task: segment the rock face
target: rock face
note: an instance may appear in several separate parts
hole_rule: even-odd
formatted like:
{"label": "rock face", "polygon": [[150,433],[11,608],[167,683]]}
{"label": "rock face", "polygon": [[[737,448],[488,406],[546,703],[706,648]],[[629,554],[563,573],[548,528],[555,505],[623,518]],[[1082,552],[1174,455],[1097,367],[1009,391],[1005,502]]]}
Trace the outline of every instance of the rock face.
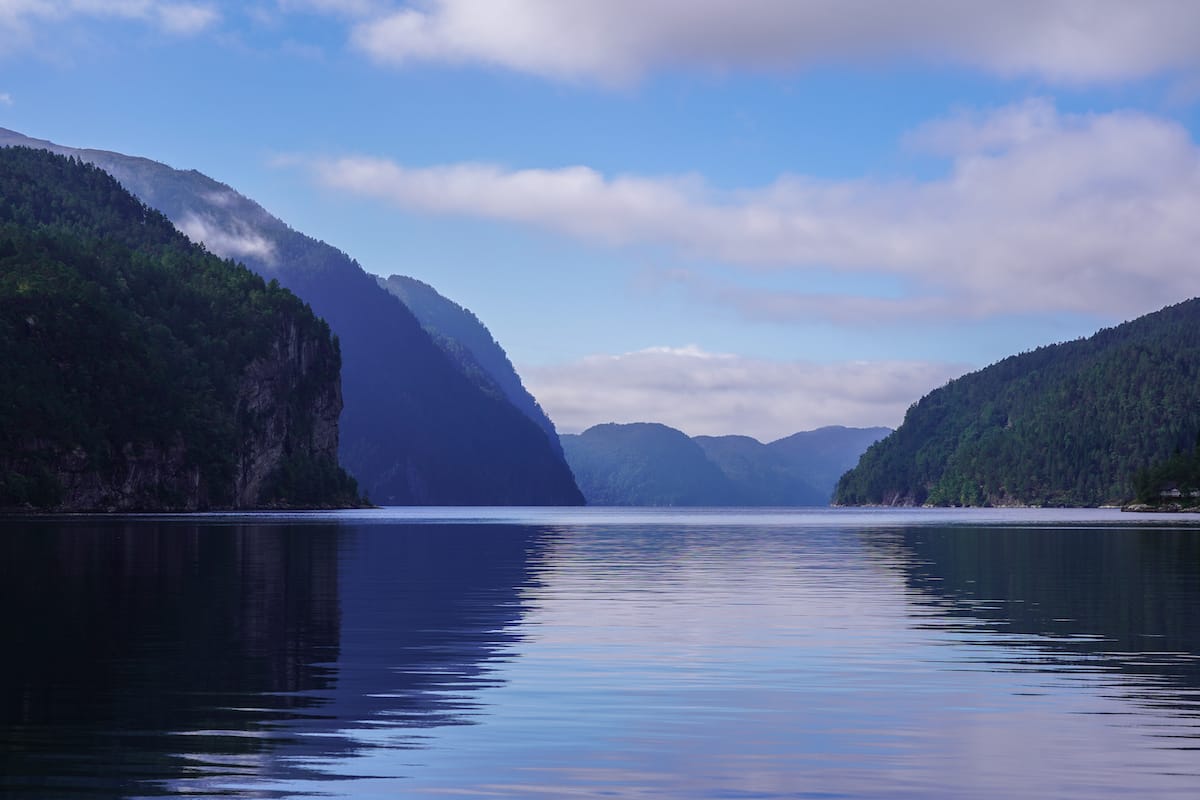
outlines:
{"label": "rock face", "polygon": [[321,379],[338,360],[338,354],[331,341],[303,336],[297,324],[287,324],[270,346],[269,355],[255,359],[249,364],[239,380],[237,394],[237,414],[240,448],[233,490],[235,507],[252,507],[260,504],[270,482],[287,459],[298,455],[304,459],[336,463],[338,447],[338,420],[342,410],[341,382]]}

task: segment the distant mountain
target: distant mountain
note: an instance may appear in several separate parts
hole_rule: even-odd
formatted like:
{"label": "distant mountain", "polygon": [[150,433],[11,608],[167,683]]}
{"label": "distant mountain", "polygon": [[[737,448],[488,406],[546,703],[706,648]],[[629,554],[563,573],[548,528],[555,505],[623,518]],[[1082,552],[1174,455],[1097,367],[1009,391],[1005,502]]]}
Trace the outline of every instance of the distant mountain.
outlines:
{"label": "distant mountain", "polygon": [[726,506],[739,504],[736,488],[717,466],[707,459],[702,448],[680,431],[661,424],[637,423],[596,425],[581,434],[561,436],[568,462],[589,505],[644,506]]}
{"label": "distant mountain", "polygon": [[438,293],[432,286],[411,277],[393,275],[386,279],[378,278],[379,283],[404,303],[436,342],[480,388],[504,398],[538,425],[558,452],[562,452],[556,429],[537,401],[526,389],[506,353],[475,314]]}
{"label": "distant mountain", "polygon": [[38,149],[0,147],[0,508],[73,511],[184,510],[358,504],[354,482],[337,466],[340,356],[328,326],[290,292],[204,250],[179,233],[166,217],[146,207],[100,169]]}
{"label": "distant mountain", "polygon": [[1191,452],[1200,431],[1200,300],[1189,300],[1077,341],[1049,346],[1008,358],[929,393],[910,409],[902,425],[892,435],[868,449],[857,466],[839,481],[834,501],[843,504],[918,504],[951,505],[1017,504],[1094,506],[1133,498],[1135,474],[1169,460],[1174,452]]}
{"label": "distant mountain", "polygon": [[820,489],[825,498],[824,503],[828,503],[839,478],[848,470],[857,464],[860,457],[870,446],[893,432],[888,427],[850,428],[839,426],[827,426],[815,430],[800,432],[770,443],[767,447],[786,461],[798,479]]}
{"label": "distant mountain", "polygon": [[238,261],[295,292],[328,322],[341,343],[344,408],[341,420],[341,460],[374,502],[387,504],[568,505],[584,501],[568,467],[545,431],[504,398],[484,390],[438,347],[407,307],[343,252],[295,231],[235,190],[195,171],[181,171],[150,160],[102,151],[67,148],[0,129],[0,143],[38,147],[77,157],[108,171],[145,203],[165,214],[180,230],[215,253]]}
{"label": "distant mountain", "polygon": [[567,458],[590,505],[698,506],[797,506],[828,505],[835,480],[870,444],[890,432],[885,428],[856,429],[837,427],[819,429],[765,444],[746,436],[690,437],[675,429],[656,423],[610,424],[594,426],[581,434],[560,436]]}

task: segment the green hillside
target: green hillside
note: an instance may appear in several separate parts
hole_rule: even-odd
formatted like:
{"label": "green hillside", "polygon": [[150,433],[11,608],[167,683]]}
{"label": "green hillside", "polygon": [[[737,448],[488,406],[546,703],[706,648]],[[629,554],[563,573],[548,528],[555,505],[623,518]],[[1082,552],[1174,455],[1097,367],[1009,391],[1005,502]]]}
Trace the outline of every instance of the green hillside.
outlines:
{"label": "green hillside", "polygon": [[336,465],[339,353],[328,327],[291,293],[190,243],[164,216],[144,206],[101,169],[40,150],[0,147],[0,507],[75,508],[181,508],[355,502],[356,488]]}
{"label": "green hillside", "polygon": [[1077,341],[1049,346],[1009,358],[951,382],[915,403],[896,432],[867,450],[857,466],[840,479],[834,498],[838,504],[1032,505],[1097,505],[1122,502],[1134,497],[1134,476],[1141,470],[1168,460],[1176,451],[1190,451],[1200,430],[1200,300],[1190,300]]}

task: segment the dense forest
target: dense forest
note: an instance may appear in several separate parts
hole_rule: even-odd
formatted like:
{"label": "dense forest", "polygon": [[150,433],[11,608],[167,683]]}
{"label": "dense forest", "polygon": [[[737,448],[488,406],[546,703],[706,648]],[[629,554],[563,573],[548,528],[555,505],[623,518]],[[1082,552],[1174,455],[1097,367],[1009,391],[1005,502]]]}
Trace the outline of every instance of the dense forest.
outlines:
{"label": "dense forest", "polygon": [[0,143],[23,143],[74,156],[101,166],[150,207],[157,209],[188,235],[298,294],[323,318],[341,342],[344,407],[340,422],[340,460],[373,502],[391,504],[468,505],[576,505],[584,501],[556,440],[499,392],[494,391],[438,345],[409,309],[344,252],[294,230],[237,191],[193,170],[178,170],[151,160],[104,151],[67,148],[0,129]]}
{"label": "dense forest", "polygon": [[931,393],[910,408],[900,429],[865,452],[858,466],[842,477],[835,493],[836,504],[1030,505],[1085,506],[1125,502],[1135,494],[1134,475],[1183,451],[1190,451],[1200,430],[1200,300],[1191,300],[1100,332],[1090,338],[1044,347],[1003,360],[985,369],[962,377]]}
{"label": "dense forest", "polygon": [[1137,503],[1155,506],[1169,506],[1181,508],[1192,508],[1200,506],[1200,436],[1198,436],[1195,446],[1189,450],[1178,450],[1169,458],[1140,470],[1134,475],[1133,486]]}
{"label": "dense forest", "polygon": [[[150,495],[108,499],[114,504],[153,508],[242,505],[236,492],[252,426],[265,424],[238,404],[244,376],[250,365],[268,358],[284,335],[311,351],[311,367],[282,399],[287,429],[283,456],[251,505],[356,503],[358,490],[333,459],[312,445],[312,405],[338,402],[339,354],[328,327],[292,293],[189,242],[165,217],[143,205],[101,169],[40,150],[0,147],[0,412],[0,507],[54,508],[72,502],[63,475],[81,475],[105,485],[149,486]],[[145,481],[136,471],[161,470],[163,479]]]}
{"label": "dense forest", "polygon": [[836,426],[803,432],[766,444],[746,436],[688,436],[681,431],[658,423],[606,424],[592,427],[580,434],[561,436],[566,455],[589,505],[631,506],[827,506],[837,477],[855,462],[868,445],[890,432],[884,428],[855,429]]}

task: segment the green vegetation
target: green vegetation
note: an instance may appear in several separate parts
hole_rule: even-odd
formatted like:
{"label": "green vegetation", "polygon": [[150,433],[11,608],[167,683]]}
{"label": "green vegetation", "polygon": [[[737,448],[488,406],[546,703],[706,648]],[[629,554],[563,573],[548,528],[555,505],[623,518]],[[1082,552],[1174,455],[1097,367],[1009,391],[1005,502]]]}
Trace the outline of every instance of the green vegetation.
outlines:
{"label": "green vegetation", "polygon": [[[237,409],[238,383],[250,362],[267,356],[274,343],[290,331],[300,342],[317,342],[320,356],[286,401],[296,407],[290,445],[306,436],[304,408],[337,382],[341,359],[327,327],[294,294],[192,244],[162,215],[144,206],[101,169],[37,149],[0,148],[0,414],[0,506],[53,507],[64,499],[58,473],[83,463],[87,471],[114,476],[148,453],[181,453],[181,467],[196,470],[212,506],[229,506],[245,428],[256,423]],[[145,501],[154,506],[173,507],[182,502],[176,490],[164,484],[158,497]],[[276,494],[259,498],[262,504],[287,500],[288,481],[282,476],[271,482]],[[341,499],[356,495],[351,482],[342,474]]]}
{"label": "green vegetation", "polygon": [[1133,486],[1137,503],[1153,506],[1169,505],[1190,508],[1200,506],[1200,435],[1191,451],[1176,451],[1169,459],[1138,471],[1133,477]]}
{"label": "green vegetation", "polygon": [[1191,446],[1200,430],[1200,300],[1190,300],[1080,340],[1045,347],[1007,359],[956,380],[922,398],[908,412],[900,429],[865,452],[857,467],[841,477],[835,495],[836,504],[1003,505],[1091,506],[1125,501],[1134,495],[1133,476]]}

